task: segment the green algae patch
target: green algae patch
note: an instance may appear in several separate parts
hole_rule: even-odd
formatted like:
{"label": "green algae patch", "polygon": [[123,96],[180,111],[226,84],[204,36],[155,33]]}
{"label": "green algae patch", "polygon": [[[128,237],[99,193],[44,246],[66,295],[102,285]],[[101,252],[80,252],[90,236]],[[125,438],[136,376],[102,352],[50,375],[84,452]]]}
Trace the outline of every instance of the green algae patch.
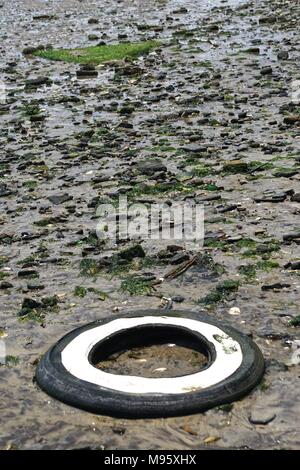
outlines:
{"label": "green algae patch", "polygon": [[20,360],[18,356],[7,355],[5,359],[5,362],[6,366],[10,367],[15,366],[19,364]]}
{"label": "green algae patch", "polygon": [[201,304],[207,305],[211,305],[215,304],[224,300],[226,300],[227,296],[231,293],[238,290],[239,286],[239,281],[235,280],[227,279],[220,283],[208,294],[203,298],[198,301]]}
{"label": "green algae patch", "polygon": [[151,290],[151,288],[149,284],[149,282],[145,281],[140,278],[136,276],[132,275],[123,280],[121,284],[121,289],[123,292],[127,292],[131,295],[142,295],[149,294]]}
{"label": "green algae patch", "polygon": [[85,48],[67,49],[57,49],[39,50],[33,54],[37,56],[45,59],[69,62],[83,64],[91,64],[96,65],[111,61],[116,61],[131,57],[132,58],[147,54],[152,50],[160,45],[160,41],[143,41],[145,42],[133,43],[124,43],[109,45],[94,46]]}
{"label": "green algae patch", "polygon": [[299,315],[295,317],[294,317],[290,320],[289,325],[293,326],[298,327],[300,326],[300,315]]}

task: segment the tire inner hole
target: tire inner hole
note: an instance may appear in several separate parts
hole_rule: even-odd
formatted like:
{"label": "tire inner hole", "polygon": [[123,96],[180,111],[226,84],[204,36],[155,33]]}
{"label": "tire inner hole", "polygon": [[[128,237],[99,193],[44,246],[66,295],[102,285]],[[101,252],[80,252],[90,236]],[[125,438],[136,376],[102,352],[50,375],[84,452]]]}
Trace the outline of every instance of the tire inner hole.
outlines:
{"label": "tire inner hole", "polygon": [[153,325],[142,325],[116,333],[95,345],[91,351],[89,357],[89,361],[97,368],[105,372],[113,374],[139,376],[149,378],[177,377],[195,373],[207,367],[210,363],[212,359],[212,354],[207,343],[203,337],[197,336],[189,331],[179,327],[169,327]]}

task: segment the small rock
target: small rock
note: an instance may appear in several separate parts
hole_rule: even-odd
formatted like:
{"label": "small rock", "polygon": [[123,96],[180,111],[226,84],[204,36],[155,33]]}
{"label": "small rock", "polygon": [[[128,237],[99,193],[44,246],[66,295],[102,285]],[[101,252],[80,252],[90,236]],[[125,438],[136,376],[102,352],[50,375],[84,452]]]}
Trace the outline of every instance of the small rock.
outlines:
{"label": "small rock", "polygon": [[170,262],[172,265],[176,265],[188,260],[189,259],[189,255],[187,253],[181,252],[183,253],[178,253],[171,258]]}
{"label": "small rock", "polygon": [[45,48],[42,46],[29,46],[25,48],[24,48],[22,52],[25,55],[31,55],[40,50],[42,50]]}
{"label": "small rock", "polygon": [[287,124],[292,125],[297,123],[300,122],[300,115],[296,114],[294,115],[288,115],[284,117],[284,123]]}
{"label": "small rock", "polygon": [[128,261],[132,261],[135,257],[143,258],[145,257],[145,253],[141,245],[136,245],[134,246],[124,250],[118,254],[118,257],[124,259]]}
{"label": "small rock", "polygon": [[185,7],[181,7],[177,9],[173,11],[172,10],[172,14],[184,14],[188,12],[188,9]]}
{"label": "small rock", "polygon": [[96,34],[90,34],[89,33],[88,38],[90,41],[98,40],[99,38],[100,37]]}
{"label": "small rock", "polygon": [[277,20],[277,19],[276,15],[269,15],[271,16],[262,17],[259,19],[259,23],[262,24],[271,24],[276,22]]}
{"label": "small rock", "polygon": [[255,197],[254,200],[256,202],[266,202],[277,203],[282,202],[286,199],[287,195],[286,193],[279,193],[275,194],[267,193],[266,194],[258,197]]}
{"label": "small rock", "polygon": [[269,423],[275,419],[276,415],[274,412],[267,410],[262,409],[264,408],[260,408],[252,411],[249,417],[249,420],[252,424],[265,425]]}
{"label": "small rock", "polygon": [[260,73],[262,76],[267,75],[269,75],[273,73],[273,70],[271,66],[265,66],[267,67],[263,67],[260,72]]}
{"label": "small rock", "polygon": [[236,307],[233,307],[229,309],[228,313],[231,315],[240,315],[241,311],[240,313],[240,308]]}
{"label": "small rock", "polygon": [[184,152],[191,153],[202,153],[207,152],[207,146],[200,145],[194,144],[189,144],[191,145],[187,145],[181,148]]}
{"label": "small rock", "polygon": [[300,270],[300,261],[291,261],[284,265],[284,268],[287,269],[296,270]]}
{"label": "small rock", "polygon": [[49,196],[48,198],[54,205],[58,205],[71,200],[74,198],[72,196],[66,193],[63,194],[57,194]]}
{"label": "small rock", "polygon": [[285,363],[288,367],[300,364],[300,340],[294,340],[291,345],[292,347],[292,351],[293,351],[290,359]]}
{"label": "small rock", "polygon": [[224,172],[233,173],[242,173],[247,171],[248,170],[248,166],[247,163],[240,160],[234,160],[224,164],[223,169]]}
{"label": "small rock", "polygon": [[27,284],[27,288],[30,290],[41,290],[45,288],[45,286],[38,281],[32,281]]}
{"label": "small rock", "polygon": [[289,57],[289,53],[286,51],[279,51],[277,55],[277,58],[280,60],[287,60]]}
{"label": "small rock", "polygon": [[154,160],[152,161],[143,161],[138,163],[137,166],[138,170],[142,173],[148,175],[152,175],[157,172],[160,171],[166,172],[167,170],[166,166],[160,161],[158,160]]}
{"label": "small rock", "polygon": [[209,25],[207,29],[208,32],[218,32],[219,30],[219,26],[215,24],[213,25]]}
{"label": "small rock", "polygon": [[48,77],[38,77],[34,79],[30,79],[26,80],[25,84],[25,88],[37,88],[43,85],[48,85],[52,84],[52,80]]}
{"label": "small rock", "polygon": [[217,436],[209,436],[207,437],[202,441],[206,444],[210,444],[215,442],[219,440],[221,438]]}
{"label": "small rock", "polygon": [[25,269],[18,272],[18,277],[32,277],[30,276],[38,277],[39,275],[37,271],[35,270],[27,269]]}
{"label": "small rock", "polygon": [[283,235],[283,240],[286,241],[292,241],[292,240],[300,238],[300,231],[298,232],[294,232],[286,234]]}
{"label": "small rock", "polygon": [[295,193],[295,194],[291,196],[291,201],[294,202],[300,202],[300,193]]}
{"label": "small rock", "polygon": [[185,299],[186,298],[180,295],[176,295],[178,296],[174,296],[170,299],[173,301],[177,303],[182,303]]}
{"label": "small rock", "polygon": [[43,306],[43,304],[41,302],[31,298],[25,298],[23,301],[22,306],[22,310],[25,309],[29,309],[42,308]]}
{"label": "small rock", "polygon": [[126,433],[126,428],[120,427],[113,427],[112,430],[114,434],[120,435],[124,435],[125,431]]}
{"label": "small rock", "polygon": [[13,287],[13,286],[10,282],[6,281],[2,281],[0,284],[0,288],[1,290],[4,289],[8,289]]}
{"label": "small rock", "polygon": [[80,69],[76,71],[77,78],[85,79],[88,78],[97,78],[98,74],[98,71],[94,68],[96,67],[87,64],[83,64]]}
{"label": "small rock", "polygon": [[52,307],[56,306],[59,300],[57,296],[55,294],[54,296],[44,297],[42,300],[42,305],[44,308],[48,307]]}
{"label": "small rock", "polygon": [[267,285],[263,285],[261,288],[262,291],[273,290],[287,288],[291,286],[290,284],[282,283],[273,283],[275,284]]}

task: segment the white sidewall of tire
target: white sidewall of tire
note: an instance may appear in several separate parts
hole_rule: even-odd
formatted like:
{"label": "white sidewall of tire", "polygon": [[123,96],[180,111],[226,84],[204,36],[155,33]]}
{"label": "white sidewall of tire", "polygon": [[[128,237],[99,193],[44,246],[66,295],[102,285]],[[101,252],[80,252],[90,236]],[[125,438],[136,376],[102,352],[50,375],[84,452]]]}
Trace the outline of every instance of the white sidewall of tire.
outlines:
{"label": "white sidewall of tire", "polygon": [[[177,394],[201,390],[212,386],[231,376],[241,366],[243,355],[239,343],[218,327],[204,322],[186,318],[147,316],[137,317],[118,319],[85,331],[77,336],[65,347],[61,353],[62,364],[69,373],[81,380],[95,384],[105,388],[127,393],[142,394]],[[216,352],[216,357],[213,363],[206,369],[196,373],[184,376],[171,378],[147,378],[125,375],[119,375],[107,373],[96,368],[88,360],[89,354],[93,347],[99,342],[109,338],[113,334],[138,326],[156,324],[184,327],[203,336],[214,345]]]}

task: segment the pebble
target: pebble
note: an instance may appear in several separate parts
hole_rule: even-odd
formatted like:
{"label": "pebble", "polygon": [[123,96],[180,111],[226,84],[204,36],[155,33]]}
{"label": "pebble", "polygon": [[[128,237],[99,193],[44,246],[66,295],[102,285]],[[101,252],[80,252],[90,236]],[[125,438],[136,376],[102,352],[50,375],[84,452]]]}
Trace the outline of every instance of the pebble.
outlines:
{"label": "pebble", "polygon": [[296,231],[298,232],[294,232],[288,233],[283,235],[283,240],[286,241],[292,241],[292,240],[300,238],[300,231]]}
{"label": "pebble", "polygon": [[183,252],[184,253],[178,253],[173,256],[170,260],[170,264],[175,265],[179,264],[185,261],[189,260],[189,258],[190,258],[188,254]]}
{"label": "pebble", "polygon": [[170,299],[173,301],[177,303],[182,303],[185,299],[185,297],[180,295],[175,295],[177,296],[174,296]]}
{"label": "pebble", "polygon": [[11,282],[6,281],[2,281],[0,284],[0,289],[8,289],[13,287],[13,284],[9,283]]}
{"label": "pebble", "polygon": [[292,285],[291,284],[285,283],[276,282],[278,283],[275,283],[267,285],[262,285],[261,289],[262,291],[273,290],[279,290],[284,288],[288,288]]}
{"label": "pebble", "polygon": [[240,315],[241,312],[239,307],[231,307],[228,312],[231,315]]}
{"label": "pebble", "polygon": [[266,425],[273,421],[276,417],[276,415],[274,412],[267,410],[262,409],[264,408],[260,408],[256,410],[252,410],[250,416],[249,415],[249,420],[252,424],[259,425]]}
{"label": "pebble", "polygon": [[51,195],[47,198],[55,205],[58,205],[71,200],[73,199],[73,196],[70,195],[66,193],[62,194],[57,194]]}
{"label": "pebble", "polygon": [[142,161],[137,164],[138,169],[142,174],[151,175],[156,172],[157,172],[161,171],[166,172],[167,170],[166,166],[160,161],[156,160],[157,161]]}
{"label": "pebble", "polygon": [[284,265],[284,268],[287,269],[296,270],[300,270],[300,260],[298,261],[291,261]]}
{"label": "pebble", "polygon": [[286,51],[279,51],[277,55],[277,58],[280,60],[287,60],[289,57],[289,53]]}
{"label": "pebble", "polygon": [[263,67],[260,72],[262,76],[263,75],[264,76],[265,75],[269,75],[273,73],[273,70],[271,66],[265,66],[267,67]]}

